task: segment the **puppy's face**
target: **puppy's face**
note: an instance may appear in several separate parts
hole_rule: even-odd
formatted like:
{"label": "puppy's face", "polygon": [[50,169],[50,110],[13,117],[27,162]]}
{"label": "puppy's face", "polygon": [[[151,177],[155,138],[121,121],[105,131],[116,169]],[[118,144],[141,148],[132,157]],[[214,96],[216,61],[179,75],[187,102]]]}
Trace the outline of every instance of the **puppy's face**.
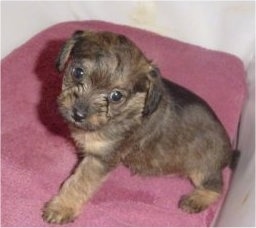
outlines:
{"label": "puppy's face", "polygon": [[77,31],[65,44],[61,51],[57,60],[57,67],[60,71],[64,70],[62,91],[58,99],[59,109],[63,117],[72,124],[87,131],[97,130],[112,123],[116,124],[125,123],[124,120],[132,120],[137,122],[146,116],[151,115],[156,109],[161,97],[160,78],[157,71],[134,44],[124,36],[107,32],[87,32]]}

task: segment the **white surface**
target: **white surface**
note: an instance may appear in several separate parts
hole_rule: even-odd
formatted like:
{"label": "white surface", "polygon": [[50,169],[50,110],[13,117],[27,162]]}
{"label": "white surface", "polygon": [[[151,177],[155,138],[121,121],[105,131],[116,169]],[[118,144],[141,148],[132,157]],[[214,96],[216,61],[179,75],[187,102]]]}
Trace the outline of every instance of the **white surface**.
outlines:
{"label": "white surface", "polygon": [[112,1],[72,1],[60,2],[56,1],[20,2],[6,2],[1,2],[2,8],[2,56],[6,55],[13,49],[43,29],[49,26],[59,22],[71,20],[86,20],[90,19],[103,20],[144,28],[150,30],[184,41],[217,50],[222,50],[236,55],[243,59],[246,64],[252,59],[254,39],[254,27],[255,23],[254,18],[254,2],[225,2],[221,1],[217,2],[170,2],[166,1],[162,2]]}
{"label": "white surface", "polygon": [[250,80],[248,82],[248,86],[250,98],[245,105],[245,111],[242,117],[241,122],[239,142],[239,148],[242,152],[242,155],[238,164],[236,171],[235,171],[228,196],[220,214],[217,224],[219,226],[237,226],[239,223],[239,226],[252,226],[252,224],[255,224],[255,179],[255,149],[254,145],[255,135],[255,127],[249,127],[255,125],[254,119],[255,117],[255,72],[255,65],[252,61],[248,69],[248,73]]}
{"label": "white surface", "polygon": [[63,2],[37,1],[39,2],[1,2],[1,59],[37,33],[50,26],[64,21],[83,20],[103,20],[143,28],[149,30],[183,41],[205,47],[210,49],[219,50],[236,55],[243,61],[245,68],[248,72],[247,77],[249,92],[249,97],[243,115],[241,126],[241,133],[239,139],[239,147],[243,153],[233,179],[232,186],[224,206],[219,217],[216,221],[218,226],[255,226],[255,221],[254,217],[255,211],[255,116],[255,58],[255,1],[227,2],[222,1],[214,2],[178,2],[157,1],[153,2],[145,1],[141,2],[135,1],[67,1]]}

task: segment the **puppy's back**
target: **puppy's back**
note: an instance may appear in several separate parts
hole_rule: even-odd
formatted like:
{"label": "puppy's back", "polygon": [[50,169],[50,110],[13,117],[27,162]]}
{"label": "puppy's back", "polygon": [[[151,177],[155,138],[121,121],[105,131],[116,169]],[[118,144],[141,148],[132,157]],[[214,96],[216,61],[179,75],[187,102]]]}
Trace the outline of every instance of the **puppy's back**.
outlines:
{"label": "puppy's back", "polygon": [[[170,102],[171,103],[170,107],[177,117],[177,121],[181,122],[177,126],[181,127],[181,135],[179,138],[185,138],[184,143],[189,145],[188,141],[191,139],[196,142],[200,139],[203,139],[198,147],[197,154],[200,147],[203,148],[202,144],[205,145],[204,152],[202,153],[212,153],[211,155],[209,154],[208,156],[213,158],[223,167],[230,163],[231,155],[231,146],[228,135],[224,127],[219,119],[207,102],[201,98],[191,91],[185,88],[163,78],[162,80],[165,89],[169,96]],[[196,158],[193,155],[192,161]],[[192,156],[194,152],[190,151]]]}
{"label": "puppy's back", "polygon": [[172,98],[174,98],[174,103],[176,111],[178,112],[180,111],[187,106],[192,105],[198,105],[202,107],[209,112],[212,117],[219,122],[220,122],[218,118],[212,109],[208,104],[207,102],[191,91],[177,84],[166,79],[162,78],[162,82],[163,82],[165,88],[171,97]]}

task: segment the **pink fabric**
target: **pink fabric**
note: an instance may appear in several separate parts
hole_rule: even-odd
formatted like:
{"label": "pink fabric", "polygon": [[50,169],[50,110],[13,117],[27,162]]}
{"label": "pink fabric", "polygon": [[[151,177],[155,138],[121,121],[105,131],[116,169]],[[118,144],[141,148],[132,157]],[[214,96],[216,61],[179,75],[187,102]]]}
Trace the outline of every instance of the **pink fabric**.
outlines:
{"label": "pink fabric", "polygon": [[[76,161],[75,150],[66,127],[58,113],[55,100],[60,90],[61,78],[56,71],[54,65],[56,56],[63,42],[76,30],[91,29],[112,31],[125,34],[137,43],[140,48],[159,66],[164,76],[192,90],[208,101],[225,126],[232,141],[235,139],[239,118],[245,97],[246,91],[243,66],[240,60],[233,56],[224,53],[212,51],[137,29],[103,22],[89,21],[85,22],[69,22],[56,25],[40,33],[2,60],[2,130],[1,134],[2,140],[2,226],[50,226],[42,221],[40,209],[49,198],[58,191],[60,184],[69,174]],[[207,210],[199,214],[186,214],[176,207],[181,196],[193,189],[190,183],[187,179],[176,177],[147,177],[131,176],[129,171],[120,165],[112,174],[95,196],[84,208],[83,212],[76,221],[68,226],[209,226],[220,207],[224,197]],[[231,174],[227,167],[224,171],[225,188],[224,193],[227,191]]]}

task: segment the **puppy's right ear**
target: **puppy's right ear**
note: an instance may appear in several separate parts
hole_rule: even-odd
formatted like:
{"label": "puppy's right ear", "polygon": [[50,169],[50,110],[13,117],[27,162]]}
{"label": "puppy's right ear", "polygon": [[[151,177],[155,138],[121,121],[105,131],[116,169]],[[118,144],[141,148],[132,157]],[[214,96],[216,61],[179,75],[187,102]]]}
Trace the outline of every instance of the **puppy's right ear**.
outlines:
{"label": "puppy's right ear", "polygon": [[143,115],[146,116],[150,115],[157,109],[158,105],[159,104],[162,97],[162,92],[161,77],[160,72],[158,68],[153,66],[153,67],[147,75],[148,76],[147,78],[149,83],[149,87],[147,91],[147,95],[144,108]]}
{"label": "puppy's right ear", "polygon": [[80,37],[81,37],[84,32],[79,30],[79,31],[74,32],[74,33],[70,39],[64,44],[61,50],[58,55],[57,59],[56,60],[56,67],[59,72],[60,72],[64,69],[65,65],[67,62],[73,48],[75,44],[79,38]]}

